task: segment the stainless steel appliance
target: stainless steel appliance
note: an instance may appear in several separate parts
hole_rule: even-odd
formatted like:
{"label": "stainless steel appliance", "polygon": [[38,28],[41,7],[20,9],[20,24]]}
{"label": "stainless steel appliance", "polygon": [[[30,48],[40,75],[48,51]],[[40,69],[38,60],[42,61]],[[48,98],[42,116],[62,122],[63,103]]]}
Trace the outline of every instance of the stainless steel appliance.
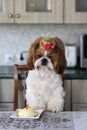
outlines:
{"label": "stainless steel appliance", "polygon": [[82,34],[80,37],[80,67],[83,68],[87,68],[87,34]]}
{"label": "stainless steel appliance", "polygon": [[77,63],[77,55],[76,48],[76,44],[66,44],[65,47],[65,53],[67,61],[67,67],[75,67]]}

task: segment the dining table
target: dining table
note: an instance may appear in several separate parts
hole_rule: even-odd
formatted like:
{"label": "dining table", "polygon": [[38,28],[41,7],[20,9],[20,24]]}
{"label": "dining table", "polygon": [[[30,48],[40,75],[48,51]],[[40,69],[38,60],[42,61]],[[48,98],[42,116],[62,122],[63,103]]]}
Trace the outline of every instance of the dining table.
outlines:
{"label": "dining table", "polygon": [[40,116],[39,118],[15,118],[13,117],[12,119],[11,115],[15,112],[13,111],[0,111],[0,130],[87,130],[87,112],[85,111],[67,111],[57,112],[53,112],[43,111]]}

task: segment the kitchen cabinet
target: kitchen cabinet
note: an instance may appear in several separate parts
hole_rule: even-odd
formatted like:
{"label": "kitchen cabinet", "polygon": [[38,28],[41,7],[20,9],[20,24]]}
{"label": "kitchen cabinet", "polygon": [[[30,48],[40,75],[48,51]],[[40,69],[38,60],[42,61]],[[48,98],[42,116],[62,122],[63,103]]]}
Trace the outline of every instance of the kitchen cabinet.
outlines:
{"label": "kitchen cabinet", "polygon": [[13,110],[13,98],[14,92],[13,89],[14,91],[13,80],[9,79],[11,80],[5,79],[0,79],[0,110]]}
{"label": "kitchen cabinet", "polygon": [[[13,103],[14,95],[14,80],[12,79],[0,79],[0,110],[13,110],[13,105],[14,101]],[[23,108],[25,104],[25,98],[24,100],[25,93],[24,89],[25,83],[23,80],[19,80],[19,86],[18,97],[19,95],[18,100],[19,98],[18,102],[18,106],[19,108]]]}
{"label": "kitchen cabinet", "polygon": [[72,110],[83,110],[81,111],[87,110],[87,80],[72,80]]}
{"label": "kitchen cabinet", "polygon": [[64,23],[70,23],[75,24],[73,23],[77,24],[76,23],[80,24],[83,23],[87,23],[87,0],[65,0],[64,3]]}
{"label": "kitchen cabinet", "polygon": [[[63,0],[43,0],[45,1],[41,0],[36,0],[38,1],[32,0],[33,1],[27,0],[0,0],[0,23],[63,23]],[[44,5],[39,3],[44,2],[45,2],[45,4],[43,8],[43,9],[38,7],[40,7],[39,4],[43,6]]]}
{"label": "kitchen cabinet", "polygon": [[55,23],[74,24],[78,23],[79,24],[87,24],[87,0],[54,0],[35,0],[0,0],[0,23],[20,23],[18,24],[25,23],[33,23],[31,24],[37,23],[35,24],[42,23]]}
{"label": "kitchen cabinet", "polygon": [[0,0],[0,23],[13,23],[14,21],[13,12],[14,14],[14,6],[13,5],[14,1],[12,0]]}
{"label": "kitchen cabinet", "polygon": [[72,110],[75,111],[87,111],[87,104],[73,104],[72,106]]}
{"label": "kitchen cabinet", "polygon": [[[32,11],[28,11],[27,8],[29,6],[29,2],[31,1],[27,0],[15,0],[15,14],[21,15],[18,17],[20,18],[16,18],[15,21],[17,23],[63,23],[63,0],[50,0],[50,1],[51,6],[50,4],[50,11],[48,6],[48,10],[42,11],[40,11],[36,10],[38,11],[33,11],[33,8]],[[35,1],[35,0],[34,1],[34,3],[32,3],[37,5],[35,6],[39,6],[37,4]],[[42,1],[44,0],[39,0],[39,2]],[[45,1],[49,1],[49,0],[47,0]],[[33,6],[34,6],[34,5],[31,5]]]}
{"label": "kitchen cabinet", "polygon": [[72,90],[71,85],[72,81],[70,80],[64,80],[64,84],[65,96],[65,111],[71,111],[71,107],[72,97],[71,98],[72,94],[71,96]]}
{"label": "kitchen cabinet", "polygon": [[65,98],[65,111],[87,111],[87,80],[80,80],[82,79],[78,80],[75,79],[71,80],[65,80],[64,83],[64,88],[66,93]]}

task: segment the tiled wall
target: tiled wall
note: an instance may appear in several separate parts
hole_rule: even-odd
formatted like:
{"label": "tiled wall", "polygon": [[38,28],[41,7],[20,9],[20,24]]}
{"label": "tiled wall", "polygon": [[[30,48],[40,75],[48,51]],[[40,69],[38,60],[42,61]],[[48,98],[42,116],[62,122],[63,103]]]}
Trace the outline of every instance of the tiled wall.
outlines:
{"label": "tiled wall", "polygon": [[[48,25],[45,24],[44,26],[43,24],[37,25],[27,24],[29,25],[11,25],[7,24],[9,25],[0,25],[0,59],[1,63],[0,64],[4,64],[4,62],[5,58],[4,58],[6,54],[11,54],[15,56],[16,54],[17,58],[21,52],[27,50],[28,50],[29,46],[37,37],[41,36],[45,36],[49,34],[50,33],[52,33],[51,37],[52,36],[56,36],[60,38],[64,43],[64,44],[67,43],[76,43],[78,49],[79,51],[80,35],[80,34],[85,33],[87,33],[87,25],[54,25],[56,24]],[[79,56],[79,52],[78,50],[78,54]]]}

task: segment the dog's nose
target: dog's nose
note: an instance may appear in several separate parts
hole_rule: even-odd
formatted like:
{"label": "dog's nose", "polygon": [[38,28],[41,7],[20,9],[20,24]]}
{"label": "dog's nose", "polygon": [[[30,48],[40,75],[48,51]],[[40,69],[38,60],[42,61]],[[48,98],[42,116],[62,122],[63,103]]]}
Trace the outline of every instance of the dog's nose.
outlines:
{"label": "dog's nose", "polygon": [[43,58],[41,62],[41,65],[47,65],[47,59],[45,58]]}

